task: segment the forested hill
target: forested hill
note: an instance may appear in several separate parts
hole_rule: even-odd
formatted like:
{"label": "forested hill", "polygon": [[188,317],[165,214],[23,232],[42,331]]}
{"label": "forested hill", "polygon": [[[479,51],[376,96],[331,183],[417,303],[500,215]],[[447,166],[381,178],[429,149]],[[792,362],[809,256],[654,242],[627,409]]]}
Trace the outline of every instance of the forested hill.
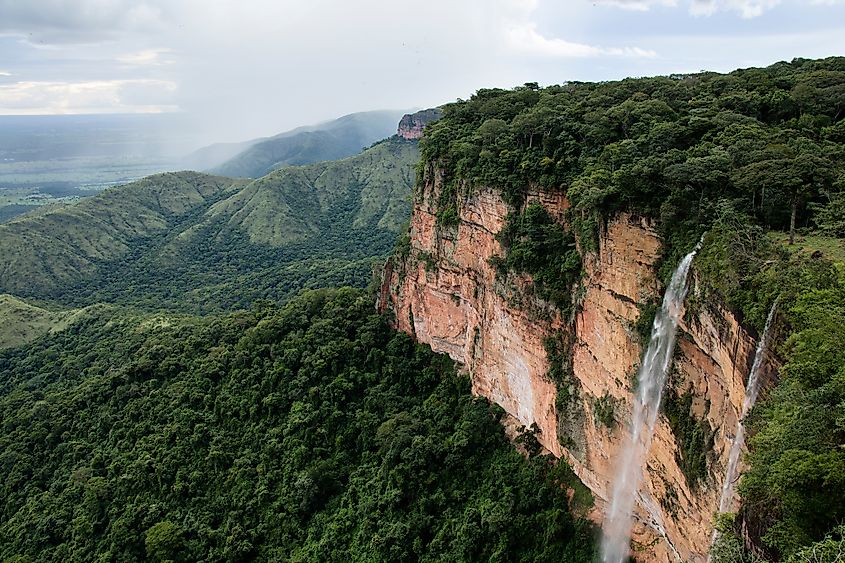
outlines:
{"label": "forested hill", "polygon": [[[27,347],[0,353],[0,490],[0,558],[4,561],[449,561],[514,560],[582,563],[592,560],[592,525],[570,515],[566,483],[578,484],[566,467],[539,456],[526,461],[507,441],[497,421],[502,411],[470,395],[468,379],[456,374],[451,362],[390,329],[373,311],[372,297],[359,290],[309,292],[281,308],[258,309],[220,318],[198,319],[160,315],[135,317],[108,310]],[[591,500],[580,486],[574,498],[583,511]]]}
{"label": "forested hill", "polygon": [[111,189],[73,205],[50,209],[45,212],[26,215],[0,226],[0,286],[4,292],[26,295],[39,295],[96,275],[100,264],[119,259],[130,252],[135,241],[148,239],[169,231],[181,221],[226,195],[227,190],[242,187],[247,182],[190,172],[154,175],[129,185]]}
{"label": "forested hill", "polygon": [[[406,219],[419,153],[416,143],[393,138],[345,160],[280,169],[253,182],[186,172],[157,176],[86,199],[75,206],[28,215],[0,226],[0,292],[33,298],[38,308],[10,296],[3,299],[35,332],[1,334],[14,348],[0,351],[0,559],[16,561],[240,561],[255,560],[338,561],[593,561],[592,527],[570,513],[584,514],[592,500],[564,464],[549,463],[530,430],[518,439],[531,458],[522,459],[498,426],[502,411],[470,396],[470,382],[456,373],[452,363],[390,330],[384,318],[374,315],[373,296],[354,289],[309,291],[290,299],[303,288],[366,284],[374,262],[391,249]],[[773,303],[778,302],[772,350],[780,367],[780,379],[749,416],[749,470],[738,485],[744,504],[735,521],[725,518],[713,562],[757,561],[744,551],[747,538],[768,561],[805,562],[811,553],[836,553],[845,535],[845,235],[845,58],[800,60],[723,75],[712,73],[478,92],[471,99],[448,105],[422,139],[423,170],[443,175],[436,219],[443,228],[455,227],[460,198],[481,186],[497,188],[513,208],[499,237],[506,253],[495,265],[500,276],[511,270],[530,273],[549,305],[577,313],[585,254],[593,252],[603,223],[624,210],[655,220],[664,243],[663,275],[706,233],[690,274],[695,283],[684,312],[715,306],[732,311],[750,334],[759,331]],[[564,226],[538,205],[523,206],[527,191],[537,185],[564,193],[571,204]],[[707,461],[706,435],[692,418],[675,454]],[[62,317],[49,307],[82,307],[97,302],[117,303]],[[553,372],[569,370],[563,351],[548,346]]]}
{"label": "forested hill", "polygon": [[79,203],[32,216],[27,215],[0,226],[0,292],[47,301],[59,306],[82,306],[98,302],[130,304],[146,308],[204,312],[249,306],[256,298],[284,299],[302,288],[368,284],[374,260],[387,255],[409,215],[409,200],[418,154],[417,143],[393,137],[349,159],[281,169],[253,182],[186,172],[158,175],[87,198]]}
{"label": "forested hill", "polygon": [[251,142],[239,153],[211,169],[213,173],[236,177],[258,178],[284,166],[309,164],[322,161],[339,159],[354,155],[375,142],[388,137],[395,133],[397,124],[405,112],[401,111],[372,111],[351,114],[319,125],[304,127],[272,137]]}

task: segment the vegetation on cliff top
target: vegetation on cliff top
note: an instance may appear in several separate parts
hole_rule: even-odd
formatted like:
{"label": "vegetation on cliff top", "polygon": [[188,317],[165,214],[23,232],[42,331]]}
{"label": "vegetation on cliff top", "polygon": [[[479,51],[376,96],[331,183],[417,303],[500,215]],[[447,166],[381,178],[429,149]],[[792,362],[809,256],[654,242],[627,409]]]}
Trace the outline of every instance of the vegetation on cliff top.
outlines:
{"label": "vegetation on cliff top", "polygon": [[582,562],[592,560],[592,525],[571,516],[564,486],[570,474],[544,457],[523,458],[507,441],[498,420],[502,410],[469,394],[469,380],[456,374],[452,362],[390,329],[384,319],[372,313],[372,296],[360,290],[309,292],[280,308],[266,308],[220,317],[131,316],[114,311],[87,316],[64,331],[45,337],[26,347],[0,353],[0,470],[0,559],[19,561],[228,561],[265,560],[328,561],[428,561],[513,560]]}
{"label": "vegetation on cliff top", "polygon": [[835,233],[842,223],[845,153],[845,57],[820,60],[796,60],[759,69],[740,70],[729,74],[706,73],[594,83],[575,82],[540,89],[533,83],[512,90],[480,89],[471,99],[445,105],[443,118],[429,127],[422,143],[423,159],[437,162],[444,171],[446,180],[469,188],[486,184],[500,189],[505,200],[519,208],[531,186],[565,190],[572,205],[572,225],[587,249],[602,221],[623,209],[658,218],[668,250],[667,262],[673,264],[717,217],[719,204],[724,201],[762,226],[780,230],[820,224]]}

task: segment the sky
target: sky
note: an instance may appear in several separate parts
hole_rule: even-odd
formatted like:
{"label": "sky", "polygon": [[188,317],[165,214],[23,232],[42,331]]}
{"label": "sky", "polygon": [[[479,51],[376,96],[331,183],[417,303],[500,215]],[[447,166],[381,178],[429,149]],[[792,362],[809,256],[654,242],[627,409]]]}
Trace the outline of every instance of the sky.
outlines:
{"label": "sky", "polygon": [[512,87],[527,82],[555,84],[571,80],[604,80],[705,70],[726,71],[800,57],[811,58],[845,54],[845,0],[175,0],[0,0],[0,115],[171,112],[208,141],[236,141],[274,133],[358,111],[430,107],[468,96],[481,87]]}

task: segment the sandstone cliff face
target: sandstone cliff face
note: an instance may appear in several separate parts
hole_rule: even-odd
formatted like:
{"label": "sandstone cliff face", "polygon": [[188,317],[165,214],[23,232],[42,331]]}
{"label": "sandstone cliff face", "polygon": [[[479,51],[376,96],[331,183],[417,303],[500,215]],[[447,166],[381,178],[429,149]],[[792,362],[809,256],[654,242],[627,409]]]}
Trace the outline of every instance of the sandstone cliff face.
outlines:
{"label": "sandstone cliff face", "polygon": [[[654,273],[661,243],[652,225],[645,220],[622,214],[608,224],[601,234],[599,252],[584,257],[586,277],[575,319],[564,319],[552,308],[532,295],[528,276],[499,278],[489,260],[503,252],[495,237],[504,224],[509,209],[494,190],[482,189],[459,203],[459,225],[443,229],[437,226],[435,205],[442,186],[440,175],[429,165],[424,186],[416,193],[411,226],[411,251],[406,257],[393,257],[385,269],[380,306],[394,310],[397,327],[461,363],[470,374],[474,392],[493,400],[523,426],[537,425],[539,442],[552,454],[566,459],[597,499],[593,517],[600,523],[611,489],[616,455],[624,442],[632,404],[631,384],[642,353],[640,338],[633,328],[643,303],[660,299],[661,286]],[[707,421],[714,434],[714,446],[708,460],[708,479],[690,487],[679,466],[677,441],[665,417],[661,416],[650,449],[637,510],[634,539],[638,561],[705,561],[727,458],[744,395],[744,386],[753,358],[755,342],[728,311],[712,306],[688,312],[680,329],[671,385],[680,393],[693,392],[692,415]],[[549,365],[543,340],[563,334],[570,345],[573,378],[568,401],[558,404],[557,385],[547,377]],[[561,222],[569,203],[562,194],[534,191],[527,200],[541,202]],[[608,427],[594,412],[599,401],[612,404],[615,422]]]}
{"label": "sandstone cliff face", "polygon": [[402,117],[398,126],[397,134],[404,139],[410,140],[421,139],[425,126],[441,117],[441,110],[438,108],[433,108],[424,110],[411,114],[407,114]]}

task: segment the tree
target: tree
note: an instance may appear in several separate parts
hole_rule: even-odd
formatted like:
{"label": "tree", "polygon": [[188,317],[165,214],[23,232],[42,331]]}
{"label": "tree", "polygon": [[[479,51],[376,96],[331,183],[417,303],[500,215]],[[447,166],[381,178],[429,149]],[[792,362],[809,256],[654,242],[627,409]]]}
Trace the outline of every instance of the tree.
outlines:
{"label": "tree", "polygon": [[842,192],[829,195],[829,202],[826,204],[817,204],[813,206],[815,213],[814,221],[821,231],[829,236],[838,237],[845,237],[845,192]]}
{"label": "tree", "polygon": [[145,537],[145,544],[147,555],[151,558],[158,561],[176,561],[181,560],[184,548],[184,544],[183,531],[175,524],[169,521],[161,521],[156,524],[147,530]]}
{"label": "tree", "polygon": [[775,205],[784,204],[789,206],[789,243],[794,244],[796,221],[799,207],[833,183],[833,166],[829,160],[819,155],[818,146],[799,142],[794,143],[798,151],[788,146],[781,147],[782,157],[753,162],[736,171],[733,178],[735,183],[746,191],[754,193],[758,186],[761,190],[760,205],[762,210],[766,202],[767,193],[774,198]]}

